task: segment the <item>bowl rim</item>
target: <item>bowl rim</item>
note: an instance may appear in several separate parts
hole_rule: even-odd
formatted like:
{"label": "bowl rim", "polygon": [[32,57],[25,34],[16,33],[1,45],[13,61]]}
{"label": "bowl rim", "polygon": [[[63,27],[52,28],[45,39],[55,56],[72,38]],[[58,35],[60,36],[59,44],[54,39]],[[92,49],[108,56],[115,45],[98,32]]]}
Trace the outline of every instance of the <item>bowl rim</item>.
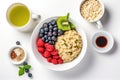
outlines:
{"label": "bowl rim", "polygon": [[[34,52],[33,48],[34,48],[33,45],[34,45],[33,38],[34,38],[36,32],[35,32],[37,29],[40,29],[41,26],[42,26],[42,24],[44,24],[47,21],[49,20],[52,20],[52,19],[57,19],[59,16],[50,17],[50,18],[48,18],[42,21],[42,22],[40,22],[34,30],[31,37],[31,35],[30,44],[31,44],[31,49],[33,53],[35,58],[37,59],[38,62],[41,63],[43,66],[46,67],[47,69],[49,69],[49,70],[53,70],[53,71],[65,71],[70,69],[76,66],[77,64],[80,63],[84,57],[85,56],[87,50],[87,38],[85,32],[83,31],[83,29],[80,29],[83,34],[85,40],[84,42],[85,44],[83,44],[84,46],[82,48],[81,52],[80,52],[80,55],[83,50],[83,52],[79,61],[76,61],[76,64],[71,66],[71,67],[68,68],[64,68],[64,69],[55,69],[45,66],[41,61],[38,61],[38,60]],[[76,21],[70,18],[69,20],[73,23],[73,22],[76,27],[77,23],[75,22]],[[72,62],[75,61],[74,59]],[[70,64],[71,62],[69,62]],[[62,65],[61,63],[60,65]],[[66,64],[66,63],[63,63]],[[38,33],[38,32],[37,32]],[[79,55],[78,55],[79,56]],[[78,57],[77,57],[78,58]],[[78,59],[77,59],[78,60]],[[59,65],[59,64],[58,65]]]}

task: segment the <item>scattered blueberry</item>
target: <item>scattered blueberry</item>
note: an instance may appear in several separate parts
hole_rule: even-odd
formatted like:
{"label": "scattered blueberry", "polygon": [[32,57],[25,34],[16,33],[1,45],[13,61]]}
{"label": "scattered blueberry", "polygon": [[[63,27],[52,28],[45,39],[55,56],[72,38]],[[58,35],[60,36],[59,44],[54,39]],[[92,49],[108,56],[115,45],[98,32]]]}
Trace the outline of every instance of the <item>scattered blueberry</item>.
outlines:
{"label": "scattered blueberry", "polygon": [[43,33],[47,35],[48,33],[49,32],[45,32]]}
{"label": "scattered blueberry", "polygon": [[17,40],[16,45],[20,45],[20,41],[18,41]]}
{"label": "scattered blueberry", "polygon": [[57,27],[56,23],[53,27],[53,28]]}
{"label": "scattered blueberry", "polygon": [[42,38],[44,35],[45,34],[40,33],[39,36],[40,37]]}
{"label": "scattered blueberry", "polygon": [[29,73],[29,69],[25,69],[25,72],[28,73]]}
{"label": "scattered blueberry", "polygon": [[49,24],[45,23],[44,22],[43,27],[48,27],[48,25]]}
{"label": "scattered blueberry", "polygon": [[28,77],[32,77],[32,73],[28,73]]}
{"label": "scattered blueberry", "polygon": [[26,61],[24,62],[23,63],[24,66],[28,64]]}

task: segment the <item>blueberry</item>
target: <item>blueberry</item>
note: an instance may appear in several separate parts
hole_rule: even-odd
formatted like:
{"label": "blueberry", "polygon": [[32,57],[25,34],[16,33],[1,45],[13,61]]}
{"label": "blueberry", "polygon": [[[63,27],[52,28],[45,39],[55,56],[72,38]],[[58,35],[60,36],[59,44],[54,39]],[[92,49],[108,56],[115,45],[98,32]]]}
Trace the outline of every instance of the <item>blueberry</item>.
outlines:
{"label": "blueberry", "polygon": [[28,77],[32,77],[32,73],[28,73]]}
{"label": "blueberry", "polygon": [[56,41],[56,37],[54,36],[53,36],[50,38],[54,41]]}
{"label": "blueberry", "polygon": [[53,29],[53,26],[51,25],[49,25],[49,29]]}
{"label": "blueberry", "polygon": [[17,40],[16,45],[20,45],[20,41],[18,41]]}
{"label": "blueberry", "polygon": [[46,35],[44,35],[44,38],[47,39],[49,37]]}
{"label": "blueberry", "polygon": [[55,41],[52,41],[53,46],[55,43]]}
{"label": "blueberry", "polygon": [[44,33],[44,29],[42,27],[40,30],[40,33]]}
{"label": "blueberry", "polygon": [[50,44],[52,44],[52,41],[47,42]]}
{"label": "blueberry", "polygon": [[53,36],[57,36],[57,32],[55,31],[51,34],[53,34]]}
{"label": "blueberry", "polygon": [[57,27],[56,23],[53,27],[55,27],[53,28]]}
{"label": "blueberry", "polygon": [[25,72],[28,73],[29,73],[29,69],[25,69]]}
{"label": "blueberry", "polygon": [[45,35],[49,34],[47,33],[49,32],[44,32]]}
{"label": "blueberry", "polygon": [[58,30],[58,34],[59,36],[63,34],[63,31],[62,30]]}
{"label": "blueberry", "polygon": [[24,66],[28,64],[26,61],[24,62],[23,63]]}
{"label": "blueberry", "polygon": [[42,36],[42,40],[45,42],[46,39],[43,37]]}
{"label": "blueberry", "polygon": [[40,33],[39,36],[40,37],[42,38],[44,35],[45,34]]}
{"label": "blueberry", "polygon": [[45,27],[44,30],[45,31],[47,32],[49,30],[48,27]]}
{"label": "blueberry", "polygon": [[48,23],[44,23],[43,26],[44,27],[48,27]]}
{"label": "blueberry", "polygon": [[48,37],[49,42],[51,39],[51,37]]}
{"label": "blueberry", "polygon": [[48,35],[49,37],[52,36],[52,32],[48,32]]}
{"label": "blueberry", "polygon": [[45,40],[46,44],[49,40],[47,39]]}
{"label": "blueberry", "polygon": [[56,20],[52,20],[50,23],[52,24],[50,25],[55,25],[56,24]]}
{"label": "blueberry", "polygon": [[56,27],[54,27],[53,30],[56,31],[59,29]]}
{"label": "blueberry", "polygon": [[50,29],[49,28],[49,32],[52,32],[54,30]]}

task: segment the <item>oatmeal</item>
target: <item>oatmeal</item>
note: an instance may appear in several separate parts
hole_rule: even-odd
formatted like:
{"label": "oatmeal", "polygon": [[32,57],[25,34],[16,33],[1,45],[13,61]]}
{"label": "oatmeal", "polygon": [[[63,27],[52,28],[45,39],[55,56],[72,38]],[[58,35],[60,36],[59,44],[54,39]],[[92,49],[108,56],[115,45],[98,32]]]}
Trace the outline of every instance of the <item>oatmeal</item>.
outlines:
{"label": "oatmeal", "polygon": [[102,6],[98,0],[85,0],[82,5],[80,9],[81,14],[83,17],[84,18],[89,21],[95,21],[98,17],[99,19],[100,14],[101,16],[103,12]]}
{"label": "oatmeal", "polygon": [[76,30],[69,30],[71,31],[66,31],[64,34],[64,35],[59,36],[55,45],[55,48],[58,49],[59,56],[63,59],[64,62],[69,62],[73,60],[80,54],[82,47],[82,38],[78,33]]}

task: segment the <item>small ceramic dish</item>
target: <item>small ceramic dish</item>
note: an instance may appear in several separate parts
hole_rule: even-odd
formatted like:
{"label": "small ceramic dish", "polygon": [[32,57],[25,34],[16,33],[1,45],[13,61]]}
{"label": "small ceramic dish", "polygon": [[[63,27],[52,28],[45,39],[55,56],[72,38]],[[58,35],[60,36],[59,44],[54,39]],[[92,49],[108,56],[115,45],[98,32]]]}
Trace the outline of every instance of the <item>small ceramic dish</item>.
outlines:
{"label": "small ceramic dish", "polygon": [[[11,63],[18,65],[23,63],[27,58],[27,52],[24,47],[17,45],[15,45],[11,47],[8,52],[8,56]],[[24,56],[23,57],[20,61],[16,61],[12,59],[11,55],[13,50],[17,49],[16,48],[22,49],[24,52]]]}

